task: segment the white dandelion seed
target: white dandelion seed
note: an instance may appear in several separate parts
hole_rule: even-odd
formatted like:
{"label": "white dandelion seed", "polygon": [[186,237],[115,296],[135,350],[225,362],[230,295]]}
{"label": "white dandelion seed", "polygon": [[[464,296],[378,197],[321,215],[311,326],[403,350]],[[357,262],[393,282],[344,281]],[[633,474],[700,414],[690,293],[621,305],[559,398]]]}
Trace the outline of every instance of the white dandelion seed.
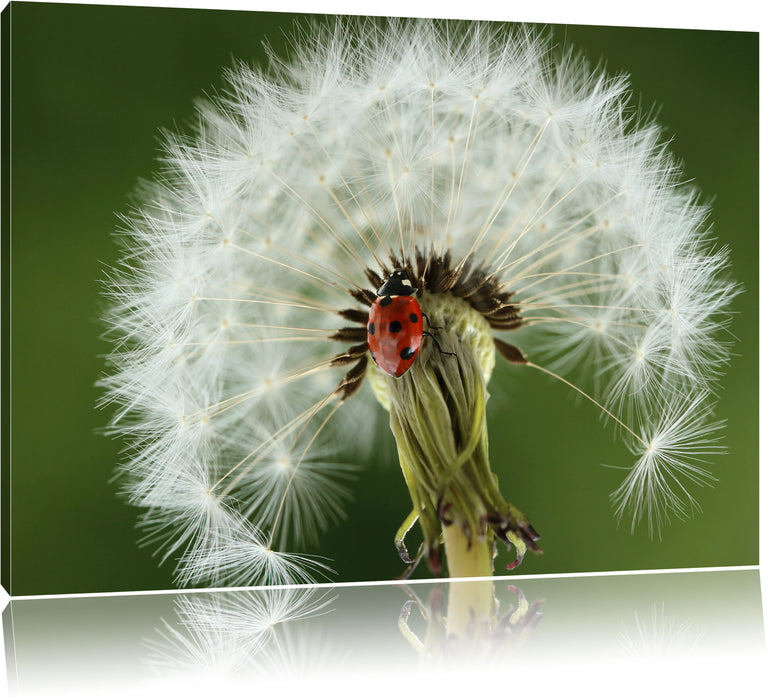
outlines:
{"label": "white dandelion seed", "polygon": [[[284,648],[282,631],[296,623],[329,613],[335,597],[330,591],[308,588],[277,588],[258,591],[231,591],[181,596],[175,600],[176,621],[172,624],[163,619],[164,626],[153,639],[144,642],[149,653],[145,661],[153,671],[166,676],[177,673],[196,674],[198,680],[205,682],[244,673],[265,673],[290,654]],[[325,649],[323,646],[301,647],[308,652]]]}
{"label": "white dandelion seed", "polygon": [[630,657],[657,659],[668,659],[675,661],[679,658],[691,658],[696,651],[702,650],[706,630],[691,621],[674,618],[666,614],[665,603],[661,603],[660,608],[655,602],[648,614],[639,616],[638,611],[634,611],[632,620],[627,624],[623,620],[620,635],[623,655]]}
{"label": "white dandelion seed", "polygon": [[725,450],[719,443],[719,430],[724,423],[709,421],[710,409],[707,404],[707,393],[701,392],[690,403],[670,405],[660,416],[657,425],[644,424],[641,442],[630,442],[638,460],[621,485],[611,496],[620,517],[628,509],[632,511],[633,527],[646,515],[649,530],[657,529],[673,515],[685,519],[698,505],[688,490],[692,484],[701,485],[709,483],[713,478],[708,468],[708,458]]}
{"label": "white dandelion seed", "polygon": [[[106,287],[113,308],[107,321],[115,341],[104,401],[117,406],[111,429],[129,440],[123,488],[131,501],[147,510],[141,520],[165,556],[178,555],[178,582],[281,582],[309,578],[310,558],[278,551],[345,515],[347,466],[338,465],[337,449],[347,443],[351,454],[367,447],[372,424],[387,407],[414,509],[396,538],[404,559],[403,534],[417,519],[433,569],[439,544],[456,525],[468,540],[491,544],[495,534],[523,553],[539,539],[525,516],[503,499],[489,470],[484,403],[496,352],[516,364],[566,383],[595,403],[622,434],[638,459],[613,497],[617,513],[657,528],[670,515],[687,516],[694,502],[688,489],[711,478],[701,459],[717,450],[711,396],[729,347],[716,339],[737,286],[724,278],[727,251],[710,249],[707,208],[686,184],[654,123],[645,123],[630,106],[627,78],[606,75],[572,54],[559,58],[533,29],[498,30],[485,23],[456,25],[440,22],[355,20],[305,30],[290,64],[271,57],[267,73],[240,64],[228,73],[228,87],[218,99],[198,103],[198,124],[192,135],[168,135],[163,168],[124,223],[125,255]],[[367,313],[383,280],[395,269],[405,270],[434,332],[405,376],[394,379],[381,372],[367,351]]]}

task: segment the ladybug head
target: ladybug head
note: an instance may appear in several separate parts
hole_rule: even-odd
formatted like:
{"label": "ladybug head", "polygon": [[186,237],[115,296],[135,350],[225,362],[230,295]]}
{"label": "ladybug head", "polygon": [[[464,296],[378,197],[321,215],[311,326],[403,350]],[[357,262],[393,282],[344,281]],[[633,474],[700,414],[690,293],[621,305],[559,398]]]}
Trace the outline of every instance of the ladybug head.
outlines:
{"label": "ladybug head", "polygon": [[394,270],[386,279],[384,283],[377,291],[377,296],[409,296],[418,290],[413,287],[406,270],[401,269],[399,270]]}

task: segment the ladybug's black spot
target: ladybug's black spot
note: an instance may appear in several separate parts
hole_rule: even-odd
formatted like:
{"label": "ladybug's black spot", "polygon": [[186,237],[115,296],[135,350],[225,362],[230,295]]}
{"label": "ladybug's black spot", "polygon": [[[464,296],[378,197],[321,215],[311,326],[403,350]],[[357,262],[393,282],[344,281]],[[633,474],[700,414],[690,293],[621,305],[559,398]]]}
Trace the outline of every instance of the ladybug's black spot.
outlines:
{"label": "ladybug's black spot", "polygon": [[390,296],[385,296],[381,298],[380,297],[379,305],[383,307],[389,306],[392,302],[392,297]]}
{"label": "ladybug's black spot", "polygon": [[415,351],[410,347],[405,347],[400,351],[400,355],[401,359],[405,360],[409,360],[415,355]]}
{"label": "ladybug's black spot", "polygon": [[375,331],[375,326],[374,322],[370,322],[368,326],[368,332],[370,335],[374,335]]}
{"label": "ladybug's black spot", "polygon": [[402,330],[402,326],[401,322],[394,320],[389,325],[389,332],[392,333],[398,333]]}
{"label": "ladybug's black spot", "polygon": [[419,319],[416,313],[411,313],[409,317],[410,320],[413,324],[418,322]]}

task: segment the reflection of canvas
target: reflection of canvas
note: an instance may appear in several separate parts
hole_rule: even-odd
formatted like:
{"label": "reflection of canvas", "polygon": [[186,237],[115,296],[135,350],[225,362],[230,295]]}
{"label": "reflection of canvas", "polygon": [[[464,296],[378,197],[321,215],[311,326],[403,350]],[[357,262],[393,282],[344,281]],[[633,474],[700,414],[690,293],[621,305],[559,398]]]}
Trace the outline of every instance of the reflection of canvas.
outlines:
{"label": "reflection of canvas", "polygon": [[[442,543],[462,542],[462,575],[489,573],[493,539],[501,541],[495,572],[541,543],[544,557],[524,556],[519,573],[741,564],[756,558],[755,355],[755,322],[737,318],[732,331],[740,340],[728,383],[715,381],[729,348],[724,330],[735,280],[756,291],[755,202],[739,194],[755,183],[756,139],[742,143],[736,171],[723,144],[712,159],[692,117],[702,100],[681,95],[681,70],[702,47],[735,44],[740,50],[705,54],[704,64],[725,52],[750,67],[756,64],[756,35],[569,27],[556,35],[594,59],[604,53],[634,72],[633,89],[661,101],[690,175],[697,174],[706,199],[719,194],[711,218],[721,242],[731,244],[734,268],[727,272],[720,247],[696,246],[706,228],[705,211],[684,189],[665,191],[665,156],[651,153],[663,137],[650,128],[635,135],[620,123],[624,84],[585,67],[546,70],[535,39],[521,34],[510,49],[486,32],[472,41],[473,24],[451,25],[446,39],[425,39],[414,22],[334,60],[329,48],[281,95],[252,70],[237,71],[234,104],[205,109],[200,140],[172,142],[167,185],[140,193],[141,210],[127,226],[144,240],[129,270],[108,235],[136,177],[151,174],[155,128],[185,122],[191,99],[214,83],[232,55],[250,62],[262,58],[258,39],[268,32],[273,50],[289,51],[279,29],[292,26],[293,16],[123,8],[21,7],[13,30],[32,39],[14,44],[19,55],[15,122],[55,120],[74,137],[45,146],[14,132],[20,186],[14,188],[14,339],[14,385],[52,396],[43,408],[14,393],[14,587],[21,593],[167,587],[178,583],[255,583],[335,576],[336,580],[391,579],[405,568],[392,543],[408,511],[405,560],[422,558],[416,576],[447,566]],[[384,274],[407,263],[430,333],[401,385],[382,376],[367,352],[365,316]],[[711,94],[727,79],[741,96],[723,107],[756,129],[756,85],[710,69],[694,86]],[[90,387],[111,344],[93,339],[107,314],[119,352],[100,391]],[[106,387],[122,415],[115,424],[116,441],[92,433],[111,418],[93,407]],[[72,28],[59,81],[44,60],[61,26]],[[141,511],[121,504],[108,477],[119,462],[131,475],[120,483]],[[53,171],[63,199],[58,208],[35,206]],[[99,300],[100,260],[114,268],[113,301]],[[133,520],[138,512],[150,545],[138,551]],[[54,337],[62,357],[54,363],[45,351]],[[51,426],[53,441],[38,440],[41,421]],[[702,503],[703,515],[683,524],[694,509],[692,498]],[[175,23],[187,29],[170,38],[162,29]],[[344,31],[361,36],[366,25],[355,22]],[[729,418],[723,432],[709,430],[719,419]],[[139,53],[131,34],[148,37]],[[714,416],[709,388],[720,393]]]}
{"label": "reflection of canvas", "polygon": [[[449,684],[474,683],[484,675],[492,682],[510,682],[522,670],[521,689],[548,691],[578,688],[580,673],[557,673],[558,667],[578,665],[597,677],[596,688],[621,688],[635,675],[643,692],[658,682],[663,689],[673,672],[698,690],[750,683],[754,691],[758,658],[763,658],[764,639],[758,572],[736,571],[584,577],[536,578],[512,582],[470,581],[239,591],[183,592],[179,594],[13,601],[4,614],[4,625],[13,617],[15,633],[7,638],[13,651],[8,679],[28,696],[114,690],[117,678],[127,695],[174,682],[178,691],[216,682],[221,692],[245,687],[245,683],[282,683],[285,691],[308,684],[318,690],[328,682],[381,677],[413,686],[446,689]],[[468,616],[453,609],[453,599],[482,597],[466,591],[485,585],[492,614],[466,630],[452,633],[449,620]],[[697,664],[714,662],[722,655],[747,672],[742,676],[697,672]]]}

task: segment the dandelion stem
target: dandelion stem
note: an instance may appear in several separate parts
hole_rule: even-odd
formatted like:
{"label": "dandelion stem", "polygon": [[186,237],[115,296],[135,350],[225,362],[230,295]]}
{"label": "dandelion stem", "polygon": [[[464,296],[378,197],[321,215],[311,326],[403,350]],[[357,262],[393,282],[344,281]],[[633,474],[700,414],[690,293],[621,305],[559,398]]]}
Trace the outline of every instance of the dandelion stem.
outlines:
{"label": "dandelion stem", "polygon": [[443,538],[447,563],[448,577],[455,578],[486,577],[493,574],[492,561],[492,536],[478,540],[469,541],[457,523],[443,527]]}
{"label": "dandelion stem", "polygon": [[486,386],[493,363],[494,344],[485,320],[464,301],[444,297],[425,300],[425,305],[438,328],[435,332],[440,347],[448,348],[448,354],[425,352],[403,377],[395,381],[375,372],[367,375],[378,397],[388,397],[384,404],[390,412],[390,425],[396,441],[400,464],[423,535],[430,568],[435,573],[441,573],[440,547],[443,543],[447,556],[448,574],[452,577],[479,577],[491,575],[494,535],[498,536],[517,550],[517,561],[509,567],[517,566],[527,548],[540,552],[534,541],[539,538],[525,516],[504,499],[490,465],[485,407],[487,398]]}
{"label": "dandelion stem", "polygon": [[[496,601],[494,597],[493,584],[490,580],[473,580],[462,581],[450,581],[447,614],[446,634],[448,638],[453,637],[458,640],[465,639],[476,642],[482,634],[492,630]],[[478,576],[476,573],[470,576]]]}

